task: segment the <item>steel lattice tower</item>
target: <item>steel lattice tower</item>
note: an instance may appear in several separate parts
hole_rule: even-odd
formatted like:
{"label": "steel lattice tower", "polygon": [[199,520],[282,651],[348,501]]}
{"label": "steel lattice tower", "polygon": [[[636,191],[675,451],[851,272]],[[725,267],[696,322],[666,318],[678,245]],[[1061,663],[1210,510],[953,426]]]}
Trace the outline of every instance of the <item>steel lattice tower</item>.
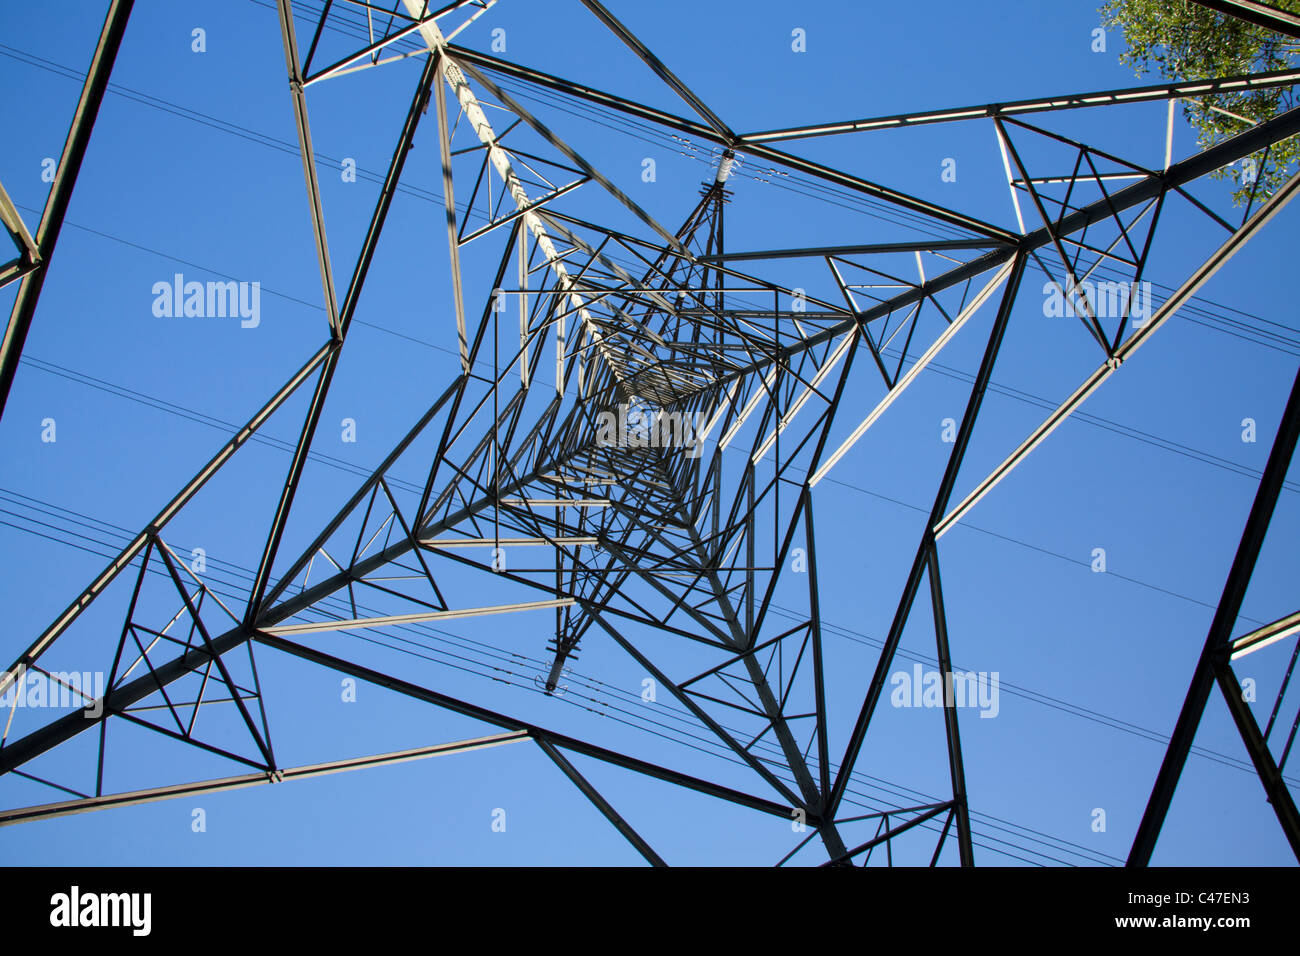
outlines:
{"label": "steel lattice tower", "polygon": [[[1095,350],[1096,370],[966,497],[956,501],[957,480],[1029,263],[1078,286],[1104,261],[1140,282],[1165,204],[1188,199],[1186,185],[1300,132],[1300,109],[1291,109],[1190,157],[1152,170],[1031,125],[1034,114],[1203,97],[1244,88],[1290,88],[1300,73],[1286,70],[743,134],[734,131],[598,0],[575,0],[566,15],[596,17],[687,106],[690,117],[673,114],[452,43],[463,27],[490,22],[492,2],[364,4],[373,35],[322,67],[344,0],[304,13],[276,0],[328,326],[322,344],[16,660],[0,682],[2,692],[27,673],[57,674],[82,614],[117,586],[121,629],[99,639],[109,686],[103,700],[2,739],[0,772],[39,780],[39,758],[83,735],[99,735],[93,788],[64,801],[0,810],[0,822],[11,823],[522,741],[533,741],[651,864],[664,861],[565,756],[579,754],[783,819],[801,818],[831,864],[857,862],[912,828],[931,821],[968,866],[974,858],[957,709],[944,708],[944,741],[952,793],[941,802],[866,816],[879,825],[866,843],[849,837],[843,801],[915,605],[928,606],[941,673],[952,672],[941,572],[941,538],[1094,392],[1300,191],[1297,177],[1229,225],[1221,244],[1139,329],[1126,313],[1110,325],[1084,297],[1081,321]],[[980,361],[926,522],[873,673],[863,676],[855,717],[831,747],[812,502],[820,482],[974,316],[992,317]],[[425,411],[301,552],[283,549],[309,452],[418,128],[439,147],[460,375],[438,384]],[[548,694],[587,640],[613,641],[748,770],[753,787],[742,791],[481,706],[320,648],[316,636],[538,610],[553,613]],[[304,767],[281,767],[273,753],[254,656],[265,649],[293,656],[498,728],[491,736]],[[1300,856],[1300,818],[1270,742],[1237,691],[1232,658],[1300,632],[1300,611],[1246,635],[1232,631],[1300,431],[1298,375],[1191,687],[1128,862],[1147,864],[1212,687],[1218,683],[1287,839]],[[311,87],[414,54],[424,62],[351,275],[337,276],[332,265],[307,109]],[[1021,226],[1011,231],[789,153],[785,142],[946,122],[994,128]],[[308,397],[307,411],[245,602],[226,603],[168,545],[168,524],[294,395]],[[736,240],[724,232],[736,162],[798,172],[960,232],[961,238],[796,249]],[[713,176],[678,222],[660,223],[503,87],[505,79],[544,96],[583,101],[717,148]],[[0,281],[20,284],[0,356],[6,398],[132,4],[112,0],[43,218],[33,233],[0,188],[0,215],[17,248]],[[241,775],[121,793],[104,792],[107,727],[129,721],[250,768]],[[1300,20],[1260,2],[1196,2],[1300,39]],[[476,572],[502,595],[498,604],[465,608],[445,585],[444,568]],[[833,278],[840,297],[825,301],[772,278],[774,261]],[[772,601],[797,549],[803,562],[797,624],[772,613]],[[1035,175],[1023,143],[1045,137],[1074,164],[1068,177]],[[606,193],[623,227],[588,221],[564,211],[570,193]],[[242,748],[195,730],[199,709],[225,708]],[[844,407],[851,382],[884,384],[875,407]],[[493,273],[461,263],[469,244],[492,249]],[[398,468],[424,476],[418,487],[394,477]],[[921,322],[922,311],[942,317],[942,331]]]}

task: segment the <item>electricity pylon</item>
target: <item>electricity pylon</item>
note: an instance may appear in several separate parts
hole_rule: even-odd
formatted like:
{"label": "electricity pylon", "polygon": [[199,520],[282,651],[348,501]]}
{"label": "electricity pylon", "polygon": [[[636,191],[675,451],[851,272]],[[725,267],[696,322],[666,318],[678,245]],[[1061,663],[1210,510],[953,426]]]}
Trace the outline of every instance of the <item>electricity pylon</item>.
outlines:
{"label": "electricity pylon", "polygon": [[[565,756],[576,753],[807,826],[830,864],[858,863],[920,825],[940,832],[932,863],[951,838],[963,866],[975,862],[957,707],[942,710],[951,794],[937,803],[848,817],[843,802],[916,601],[928,602],[940,671],[954,694],[939,541],[1184,304],[1300,190],[1296,177],[1230,225],[1189,198],[1185,186],[1300,132],[1300,109],[1289,110],[1188,158],[1152,170],[1030,124],[1034,114],[1159,102],[1175,100],[1295,84],[1300,72],[1279,71],[749,133],[736,133],[598,0],[575,1],[572,16],[593,15],[681,99],[693,117],[676,115],[452,43],[461,30],[488,22],[494,2],[402,0],[370,23],[364,44],[337,30],[342,2],[313,11],[305,56],[291,0],[278,0],[278,14],[326,313],[325,341],[14,662],[0,689],[20,688],[24,676],[104,670],[107,688],[74,712],[15,730],[16,695],[0,747],[0,771],[54,786],[73,798],[0,811],[9,823],[532,740],[652,864],[664,861]],[[305,548],[286,551],[286,534],[318,424],[419,126],[434,126],[445,205],[458,373],[432,390],[426,410]],[[988,328],[980,362],[875,670],[862,676],[860,702],[832,752],[813,511],[817,486],[955,337],[977,317]],[[481,616],[538,616],[554,617],[546,692],[559,693],[567,663],[595,638],[617,645],[749,774],[750,790],[701,778],[425,687],[317,639]],[[491,736],[300,767],[282,767],[274,753],[255,656],[270,649],[494,726]],[[953,492],[1029,264],[1034,261],[1068,289],[1097,369],[963,500]],[[331,261],[307,107],[310,88],[417,55],[423,62],[353,271],[340,286]],[[1019,228],[1009,230],[789,153],[775,144],[937,123],[991,124],[1005,168]],[[223,599],[168,543],[168,525],[267,421],[301,392],[308,407],[248,593],[239,604]],[[904,211],[960,237],[812,248],[730,248],[724,230],[735,168],[747,160],[800,174]],[[716,148],[716,161],[697,201],[674,222],[661,224],[505,89],[508,83],[536,95],[597,106]],[[1233,699],[1230,657],[1298,633],[1297,614],[1235,639],[1230,632],[1300,430],[1298,378],[1231,577],[1130,862],[1147,863],[1212,682]],[[0,213],[18,252],[0,282],[22,281],[2,356],[6,394],[131,3],[113,2],[46,216],[34,236],[1,190]],[[1088,281],[1103,264],[1141,283],[1163,210],[1190,201],[1228,232],[1220,245],[1146,321],[1094,301]],[[130,723],[251,769],[242,775],[105,793],[109,725]],[[1231,710],[1287,838],[1300,854],[1300,820],[1266,736],[1238,698]],[[88,784],[58,782],[40,775],[41,760],[86,733],[99,736]],[[832,280],[836,295],[824,299],[773,279],[777,261]],[[464,607],[447,580],[473,572],[500,600]],[[602,193],[612,212],[605,225],[566,212],[572,194]],[[86,612],[114,599],[115,633],[77,634]],[[845,391],[863,379],[879,383],[873,408],[846,408]],[[461,261],[470,243],[493,248],[494,271],[476,274]],[[1054,148],[1065,166],[1034,174],[1030,156]],[[800,597],[794,618],[773,613],[776,594]],[[848,835],[866,820],[877,828],[865,843]],[[320,67],[325,49],[343,43],[335,61]]]}

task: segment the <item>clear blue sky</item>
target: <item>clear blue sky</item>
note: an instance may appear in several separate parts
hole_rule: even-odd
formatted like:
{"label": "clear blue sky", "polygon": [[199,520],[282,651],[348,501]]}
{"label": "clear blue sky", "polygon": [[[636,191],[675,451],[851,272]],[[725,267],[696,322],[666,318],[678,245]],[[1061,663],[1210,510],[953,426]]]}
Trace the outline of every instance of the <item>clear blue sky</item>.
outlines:
{"label": "clear blue sky", "polygon": [[[326,329],[276,14],[272,0],[138,2],[122,49],[0,430],[0,599],[8,611],[0,655],[11,661],[256,408],[323,343]],[[941,542],[952,657],[964,669],[1000,674],[998,718],[960,714],[978,863],[1116,865],[1126,855],[1207,630],[1300,356],[1300,325],[1289,286],[1300,212],[1288,208],[1022,466]],[[532,743],[468,754],[0,829],[0,860],[13,864],[635,864],[641,859]],[[617,3],[608,6],[734,129],[748,130],[1135,85],[1115,33],[1094,53],[1095,4],[1003,0],[995,5]],[[324,414],[282,555],[297,554],[457,372],[435,125],[431,110],[419,132]],[[817,489],[818,552],[836,758],[872,671],[950,447],[940,440],[942,419],[960,416],[993,314],[987,307]],[[767,797],[763,782],[728,758],[668,694],[642,702],[642,668],[594,630],[557,698],[540,694],[551,616],[540,611],[391,634],[322,638],[319,645],[434,689]],[[41,160],[57,156],[104,13],[102,1],[8,5],[0,12],[1,180],[32,226],[47,195]],[[342,702],[339,675],[263,649],[256,656],[277,757],[284,767],[494,733],[495,729],[362,684],[356,703]],[[414,59],[327,82],[308,95],[337,286],[344,288],[422,63]],[[1164,864],[1286,864],[1293,861],[1223,705],[1212,699],[1153,861]],[[1016,223],[990,122],[810,140],[789,150],[1008,228]],[[1077,322],[1042,316],[1042,273],[1029,270],[957,490],[959,499],[1097,366],[1099,353]],[[205,548],[211,586],[236,601],[254,569],[306,404],[298,395],[171,526],[164,536],[181,555]],[[788,823],[574,756],[573,761],[670,864],[771,864],[800,840]],[[686,108],[578,3],[501,1],[456,40],[485,52],[503,27],[508,58],[684,115]],[[709,147],[538,96],[526,105],[658,220],[675,230],[710,176]],[[919,234],[868,206],[747,162],[735,176],[726,233],[732,250],[889,241]],[[940,712],[888,707],[880,706],[848,797],[861,813],[946,799],[948,784]],[[112,727],[106,789],[124,790],[245,771],[137,728]],[[1040,116],[1029,121],[1152,168],[1164,163],[1163,103]],[[1294,612],[1300,501],[1294,484],[1284,491],[1236,632]],[[155,317],[151,287],[178,274],[261,282],[261,323]],[[1166,208],[1147,275],[1162,300],[1222,241],[1223,230],[1183,201]],[[110,661],[133,576],[126,574],[76,626],[83,660]],[[93,787],[95,734],[85,734],[40,763],[41,771],[73,788]],[[1238,670],[1257,681],[1256,718],[1266,722],[1292,649],[1286,642],[1248,658]],[[858,380],[833,433],[842,438],[883,393],[859,355]],[[933,630],[921,600],[894,670],[934,660]],[[8,775],[0,783],[5,807],[59,800],[58,791]],[[828,296],[822,265],[785,264],[763,274]],[[453,605],[495,604],[492,580],[460,574]],[[610,215],[613,203],[586,185],[561,208],[578,216]],[[919,829],[899,842],[899,859],[926,862],[938,833]],[[1192,194],[1228,216],[1226,184],[1201,181]],[[500,245],[467,252],[467,275],[492,269]],[[1196,151],[1195,134],[1177,120],[1174,159]],[[467,285],[468,311],[478,313],[488,278]],[[671,663],[680,649],[656,637],[645,644]],[[1294,688],[1282,705],[1282,735],[1297,712]],[[363,173],[354,184],[339,176],[345,156]],[[206,53],[191,52],[193,28],[206,30]],[[1257,442],[1242,442],[1242,419],[1257,422]],[[807,52],[791,51],[793,29],[806,30]],[[357,441],[341,441],[343,418],[357,422]],[[1107,572],[1093,573],[1093,549],[1105,548]],[[56,420],[57,442],[41,441],[45,418]],[[206,811],[206,833],[191,830],[194,809]],[[656,160],[656,181],[642,181],[643,159]],[[1106,810],[1106,832],[1093,832],[1094,808]],[[956,160],[956,182],[941,179],[944,159]],[[496,808],[506,810],[506,832],[491,829]],[[0,290],[5,315],[16,291]]]}

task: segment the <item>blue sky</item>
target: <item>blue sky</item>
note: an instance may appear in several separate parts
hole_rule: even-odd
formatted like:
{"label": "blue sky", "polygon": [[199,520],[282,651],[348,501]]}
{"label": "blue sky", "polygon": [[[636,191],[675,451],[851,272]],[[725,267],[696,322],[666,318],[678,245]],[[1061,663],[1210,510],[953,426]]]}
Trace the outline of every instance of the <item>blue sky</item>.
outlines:
{"label": "blue sky", "polygon": [[[104,564],[325,339],[326,327],[274,3],[257,0],[176,5],[140,0],[132,17],[0,431],[0,593],[9,611],[2,655],[12,661]],[[1125,857],[1221,590],[1300,355],[1289,273],[1297,232],[1288,208],[940,544],[954,662],[1001,676],[999,716],[960,715],[978,863],[1115,865]],[[0,829],[0,860],[44,864],[635,864],[641,859],[534,744],[492,750]],[[1135,85],[1115,33],[1093,53],[1094,5],[1007,1],[991,12],[955,2],[927,6],[613,3],[609,7],[734,130],[752,130]],[[458,368],[433,110],[420,128],[331,391],[277,568],[298,553],[446,386]],[[960,416],[993,316],[987,305],[815,491],[834,760],[839,758],[892,615],[948,453],[941,421]],[[594,629],[556,698],[539,693],[551,620],[547,611],[422,626],[383,648],[351,635],[321,636],[318,646],[481,705],[766,797],[762,781],[734,763],[668,695],[642,701],[644,669]],[[32,225],[45,199],[41,160],[58,154],[104,10],[80,0],[57,10],[13,4],[0,13],[0,84],[23,93],[0,103],[0,180]],[[489,734],[494,728],[365,685],[345,704],[337,674],[262,648],[255,655],[277,757],[284,767]],[[423,61],[414,59],[325,82],[307,94],[336,284],[345,287]],[[1292,859],[1221,700],[1209,705],[1153,861],[1162,864],[1286,864]],[[787,150],[1009,229],[1017,223],[990,121],[788,143]],[[1100,353],[1076,321],[1043,316],[1043,273],[1029,269],[955,494],[958,501],[1097,366]],[[308,396],[297,394],[165,531],[178,554],[205,549],[213,590],[238,597],[255,568]],[[801,840],[788,823],[576,756],[572,761],[671,864],[772,864]],[[680,114],[687,109],[579,3],[501,1],[456,40],[486,52],[501,27],[510,59]],[[677,229],[711,175],[710,147],[534,94],[523,103],[662,224]],[[727,211],[727,247],[738,250],[892,241],[919,235],[896,214],[749,161],[739,167]],[[848,798],[861,814],[947,799],[941,714],[881,702]],[[1147,104],[1028,117],[1029,122],[1152,168],[1163,164],[1165,105]],[[245,771],[140,729],[113,727],[105,788],[117,791]],[[1235,633],[1294,612],[1300,502],[1294,485],[1283,492]],[[174,276],[260,282],[261,322],[155,317],[151,288]],[[1223,230],[1185,202],[1168,204],[1146,273],[1161,301],[1222,241]],[[84,661],[110,660],[133,576],[124,575],[69,633]],[[1267,721],[1293,646],[1283,641],[1238,666],[1257,682],[1256,719]],[[94,733],[41,758],[50,777],[93,786]],[[832,439],[837,443],[884,393],[860,355]],[[565,198],[564,212],[650,235],[592,184]],[[501,245],[487,238],[465,253],[467,311],[481,310]],[[905,630],[895,672],[933,664],[933,628],[923,600]],[[764,263],[763,276],[829,297],[821,263]],[[492,579],[449,570],[456,607],[496,603]],[[59,800],[56,790],[6,775],[0,782],[5,807]],[[696,658],[674,641],[645,635],[645,646],[682,674]],[[928,862],[938,826],[899,839],[900,860]],[[1014,140],[1045,173],[1068,172],[1034,133]],[[1232,210],[1224,182],[1200,181],[1188,191],[1225,216]],[[1196,151],[1195,134],[1178,119],[1173,158]],[[799,581],[785,577],[776,604],[797,609]],[[1298,708],[1293,688],[1274,732],[1286,734]],[[206,53],[191,51],[192,29],[206,30]],[[806,30],[806,53],[790,49],[793,29]],[[344,158],[356,160],[358,181],[339,175]],[[1106,573],[1093,572],[1094,548],[1106,550]],[[1256,442],[1242,441],[1244,418],[1257,422]],[[56,421],[57,441],[42,441],[43,419]],[[342,441],[344,418],[356,422],[356,442]],[[941,178],[944,159],[956,160],[956,182]]]}

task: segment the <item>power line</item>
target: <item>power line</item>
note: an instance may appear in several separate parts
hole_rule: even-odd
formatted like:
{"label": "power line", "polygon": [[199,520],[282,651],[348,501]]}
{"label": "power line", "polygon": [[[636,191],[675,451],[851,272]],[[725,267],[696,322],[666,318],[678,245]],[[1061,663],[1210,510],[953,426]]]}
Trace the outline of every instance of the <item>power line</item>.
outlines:
{"label": "power line", "polygon": [[[999,688],[1008,690],[1012,694],[1103,726],[1159,743],[1166,743],[1167,739],[1157,733],[1127,721],[1123,721],[1110,715],[1080,707],[1055,697],[1002,681]],[[0,487],[0,493],[21,502],[10,502],[51,517],[88,528],[99,525],[112,530],[108,532],[126,540],[132,536],[128,529],[43,500]],[[502,653],[495,646],[476,641],[427,624],[401,627],[403,631],[440,634],[464,643],[464,649],[489,656],[503,662],[532,668],[538,677],[544,675],[549,671],[549,662],[516,652]],[[565,677],[581,682],[596,694],[611,697],[622,695],[630,700],[638,696],[631,692],[572,670],[565,670]],[[876,647],[881,646],[881,642],[853,629],[823,621],[822,625],[828,632],[860,644]],[[336,617],[320,612],[323,620],[335,620],[345,618],[358,609],[371,613],[378,612],[359,603],[354,607],[340,598],[332,597],[326,600],[334,606]],[[2,513],[55,530],[61,530],[105,547],[115,547],[112,542],[95,539],[81,532],[69,531],[47,522],[42,522],[6,509],[0,509]],[[1207,748],[1195,747],[1194,752],[1224,766],[1249,772],[1249,765]],[[454,663],[439,661],[449,667],[510,684],[514,682],[499,676],[514,674],[508,668],[491,665],[497,673],[485,673]],[[215,568],[226,567],[238,578],[252,579],[252,573],[236,564],[209,557],[205,560]],[[935,659],[900,649],[899,653],[903,658],[938,666]],[[805,619],[792,609],[772,604],[779,615],[791,620]],[[240,587],[239,581],[223,581],[214,575],[207,575],[205,582],[211,587],[214,583],[234,587]],[[669,715],[681,721],[690,723],[690,718],[671,707],[665,707]],[[223,596],[241,601],[245,595],[241,592],[217,591]],[[468,663],[471,659],[441,651],[436,652]],[[365,640],[403,652],[408,651],[370,639]],[[584,696],[591,703],[604,706],[597,697]],[[416,642],[410,642],[422,649],[433,651],[434,649]],[[931,797],[916,791],[910,791],[912,796]],[[0,522],[22,530],[29,530],[8,522]],[[518,684],[526,689],[537,690],[536,686]],[[714,743],[706,738],[693,735],[698,740]],[[114,557],[112,553],[100,556],[108,558]],[[42,533],[32,531],[42,537],[50,537]],[[48,509],[54,509],[61,514],[57,515]],[[954,664],[956,670],[966,669]],[[857,776],[863,772],[855,770]]]}
{"label": "power line", "polygon": [[[680,727],[673,728],[640,712],[630,711],[623,707],[614,706],[615,712],[627,715],[621,718],[610,712],[610,702],[601,698],[614,698],[614,691],[629,698],[637,696],[607,683],[567,670],[565,676],[582,682],[595,694],[575,694],[573,700],[566,694],[555,699],[586,709],[632,728],[698,751],[712,757],[721,757],[740,766],[744,766],[742,761],[724,750],[720,754],[699,744],[721,749],[720,743]],[[368,643],[417,657],[476,676],[483,677],[520,689],[540,694],[544,693],[533,683],[519,683],[509,678],[519,676],[508,668],[490,664],[487,672],[465,665],[471,663],[482,665],[483,661],[441,651],[415,641],[387,634],[390,639],[401,640],[421,650],[439,654],[441,657],[429,657],[410,647],[399,647],[359,634],[353,636]],[[993,828],[1007,832],[1023,831],[1062,845],[1056,846],[1041,839],[1030,839],[1061,852],[1092,855],[1084,860],[1091,863],[1103,862],[1091,857],[1100,857],[1107,861],[1120,862],[1119,858],[1099,852],[992,815],[971,811],[976,819],[986,818],[996,824],[1007,824]],[[124,539],[131,535],[127,529],[42,500],[1,488],[0,493],[23,500],[21,506],[49,516],[55,516],[50,508],[76,518],[60,517],[69,523],[89,528],[98,525],[105,529],[114,529]],[[912,801],[916,799],[936,799],[931,796],[855,770],[851,777],[875,781],[864,785],[896,797],[903,796]],[[464,642],[462,646],[473,645],[502,661],[508,660],[496,648],[429,625],[406,625],[395,629],[410,632],[431,632]],[[111,542],[102,541],[88,534],[37,520],[6,509],[0,512],[79,539],[101,547],[114,547]],[[24,532],[108,558],[113,557],[74,541],[68,541],[50,534],[0,519],[0,523]],[[235,600],[244,598],[243,592],[229,590],[240,585],[236,582],[223,580],[215,575],[205,574],[204,584],[220,596]],[[897,803],[856,790],[850,790],[857,796],[885,803],[885,807],[848,800],[853,805],[871,810],[904,808],[909,802]],[[977,835],[1056,862],[1069,865],[1067,861],[1019,843],[1006,841],[977,831]],[[547,672],[549,663],[512,652],[508,663],[534,668],[539,676]],[[254,577],[252,572],[232,563],[209,557],[205,560],[209,565],[231,569],[227,573],[250,580]],[[350,605],[341,599],[330,598],[329,602],[337,605],[337,619],[318,611],[325,620],[340,619],[347,615]],[[673,707],[660,705],[665,715],[696,728],[687,715]],[[1030,863],[1040,864],[987,844],[977,844],[984,848]],[[629,716],[662,728],[658,731],[629,720]],[[151,573],[169,579],[168,573],[159,568],[148,568]],[[694,744],[672,735],[683,733],[700,743]],[[785,769],[779,764],[764,759],[769,767],[778,771]],[[776,746],[764,743],[760,746],[769,752],[777,752]],[[574,703],[579,697],[600,709]],[[373,610],[357,603],[356,608],[369,612]],[[37,508],[26,502],[42,504],[48,508]],[[938,831],[938,825],[926,828]],[[735,728],[723,728],[733,733]],[[110,534],[114,531],[101,531]]]}
{"label": "power line", "polygon": [[[139,403],[151,408],[232,433],[238,430],[238,426],[123,386],[113,384],[26,354],[21,361],[35,368]],[[961,527],[1081,566],[1089,566],[1088,562],[967,522],[961,522]],[[909,503],[838,478],[828,476],[827,481],[858,493],[867,495],[919,513],[928,513],[928,509]],[[1113,577],[1205,608],[1213,608],[1214,604],[1117,572],[1107,571]],[[309,459],[359,477],[368,478],[371,472],[345,460],[309,451]],[[261,441],[259,433],[254,433],[254,439],[265,445],[291,454],[294,448],[289,442],[268,437]],[[392,477],[391,483],[406,490],[419,493],[423,491],[422,485]],[[1242,621],[1259,624],[1267,623],[1242,615]],[[744,451],[734,446],[729,446],[728,451]]]}
{"label": "power line", "polygon": [[[348,464],[341,459],[335,459],[335,466],[336,468],[338,463],[342,463],[342,467],[348,467]],[[44,371],[56,373],[61,373],[56,371],[52,368],[45,368]],[[62,371],[67,372],[72,372],[72,369],[62,369]],[[286,445],[285,442],[281,442],[278,446],[279,447]],[[101,385],[104,384],[103,380],[99,380]],[[129,397],[129,395],[123,394],[122,397]],[[200,425],[202,423],[197,419],[189,419],[192,420],[199,421]],[[79,373],[73,372],[73,375],[79,375]],[[90,382],[83,382],[83,384],[90,384]],[[162,408],[160,409],[166,411],[166,408]],[[350,467],[354,468],[357,466],[352,466]],[[1226,460],[1225,458],[1220,460]],[[325,613],[322,610],[321,613]],[[1141,440],[1141,438],[1138,439]],[[446,350],[449,351],[451,350]],[[1026,394],[1028,393],[1023,393]],[[226,423],[221,423],[224,424]],[[1209,462],[1212,463],[1214,462]]]}
{"label": "power line", "polygon": [[[741,166],[736,173],[759,183],[769,183],[783,189],[926,233],[933,238],[950,238],[961,235],[959,230],[916,213],[796,173],[785,178],[792,182],[765,179],[748,172]],[[1205,305],[1223,310],[1232,308],[1197,296],[1179,310],[1186,320],[1242,341],[1300,358],[1300,340],[1290,339],[1210,311]],[[296,143],[259,133],[207,114],[118,84],[109,84],[109,91],[134,101],[296,157],[299,151]],[[624,135],[632,135],[631,126],[656,135],[671,149],[674,141],[695,151],[701,163],[711,162],[687,139],[561,93],[578,110],[560,110],[575,116],[607,115],[612,122],[597,124]],[[83,75],[74,69],[8,45],[0,44],[0,54],[71,79],[81,79]],[[530,85],[502,76],[503,85],[519,95],[557,109],[555,102],[541,98]],[[397,190],[440,206],[444,205],[440,195],[400,182]],[[1230,309],[1245,318],[1299,335],[1299,330],[1235,309]],[[358,176],[376,184],[383,182],[381,175],[358,167]],[[338,165],[339,159],[315,152],[316,163]],[[1122,276],[1107,264],[1096,271],[1098,275]],[[1152,281],[1152,287],[1168,295],[1174,291],[1171,287]],[[1036,261],[1029,267],[1052,278]],[[257,5],[275,9],[263,0],[250,0]],[[357,39],[368,40],[367,34],[351,34]],[[300,11],[297,18],[306,20],[306,15]],[[331,24],[329,30],[343,33]],[[628,260],[611,257],[627,265]]]}

